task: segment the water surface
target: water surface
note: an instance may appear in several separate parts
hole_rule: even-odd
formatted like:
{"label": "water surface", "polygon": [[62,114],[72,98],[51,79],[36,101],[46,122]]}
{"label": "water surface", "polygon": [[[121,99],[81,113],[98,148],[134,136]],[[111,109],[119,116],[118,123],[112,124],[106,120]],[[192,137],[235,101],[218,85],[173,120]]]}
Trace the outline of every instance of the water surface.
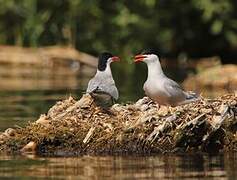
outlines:
{"label": "water surface", "polygon": [[211,156],[204,154],[187,154],[183,155],[167,155],[145,156],[92,156],[70,157],[37,157],[33,155],[25,156],[0,156],[0,178],[19,179],[39,179],[43,178],[54,179],[101,179],[105,180],[116,179],[170,179],[233,179],[237,178],[237,158],[236,154],[229,154],[225,155]]}

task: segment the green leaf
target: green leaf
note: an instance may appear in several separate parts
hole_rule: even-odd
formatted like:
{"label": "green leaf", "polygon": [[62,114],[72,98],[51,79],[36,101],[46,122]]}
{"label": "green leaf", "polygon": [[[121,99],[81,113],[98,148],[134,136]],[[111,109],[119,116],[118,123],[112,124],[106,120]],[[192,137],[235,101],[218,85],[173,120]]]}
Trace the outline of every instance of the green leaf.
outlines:
{"label": "green leaf", "polygon": [[223,22],[219,20],[215,20],[217,21],[214,21],[211,27],[211,33],[215,35],[220,34],[223,28]]}

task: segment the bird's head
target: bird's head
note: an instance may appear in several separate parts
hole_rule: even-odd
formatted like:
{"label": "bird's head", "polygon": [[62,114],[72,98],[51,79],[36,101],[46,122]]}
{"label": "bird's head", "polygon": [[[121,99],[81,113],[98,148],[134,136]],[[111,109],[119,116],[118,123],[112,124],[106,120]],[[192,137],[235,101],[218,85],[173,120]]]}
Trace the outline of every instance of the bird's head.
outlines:
{"label": "bird's head", "polygon": [[142,52],[142,53],[135,56],[134,58],[134,62],[136,63],[140,62],[144,62],[146,63],[158,61],[159,59],[155,50],[151,49],[147,50],[146,50]]}
{"label": "bird's head", "polygon": [[106,69],[107,65],[110,65],[110,63],[120,61],[120,58],[116,56],[114,56],[110,53],[106,52],[104,52],[99,55],[98,70],[103,71]]}

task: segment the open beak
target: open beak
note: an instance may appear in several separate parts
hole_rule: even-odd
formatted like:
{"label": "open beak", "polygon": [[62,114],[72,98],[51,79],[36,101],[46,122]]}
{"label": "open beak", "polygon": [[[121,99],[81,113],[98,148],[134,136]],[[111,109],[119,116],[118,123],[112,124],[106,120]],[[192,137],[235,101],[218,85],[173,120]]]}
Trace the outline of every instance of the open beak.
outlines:
{"label": "open beak", "polygon": [[136,55],[134,58],[134,61],[135,63],[143,61],[144,58],[146,58],[146,55],[138,54],[140,55]]}
{"label": "open beak", "polygon": [[112,59],[112,62],[116,62],[120,61],[120,58],[118,56],[114,56],[110,59]]}

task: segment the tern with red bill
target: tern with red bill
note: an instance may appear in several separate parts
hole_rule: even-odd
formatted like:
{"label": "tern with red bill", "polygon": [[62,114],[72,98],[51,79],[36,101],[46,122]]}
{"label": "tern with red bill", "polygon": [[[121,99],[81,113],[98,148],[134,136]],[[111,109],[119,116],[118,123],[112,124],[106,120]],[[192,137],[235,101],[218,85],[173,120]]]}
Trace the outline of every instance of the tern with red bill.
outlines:
{"label": "tern with red bill", "polygon": [[95,100],[96,103],[103,108],[107,108],[111,106],[113,104],[114,100],[118,100],[119,94],[113,78],[111,70],[110,65],[113,62],[120,61],[119,57],[115,56],[114,56],[110,53],[106,52],[99,54],[99,59],[98,64],[97,71],[94,77],[89,81],[88,86],[86,92],[90,94]]}
{"label": "tern with red bill", "polygon": [[148,76],[146,81],[144,84],[143,88],[147,96],[160,105],[165,105],[175,107],[173,106],[181,105],[193,102],[199,99],[199,97],[194,93],[185,92],[176,82],[166,76],[163,71],[160,63],[159,58],[156,53],[152,50],[148,50],[141,54],[135,56],[134,61],[135,62],[144,62],[147,64],[148,70]]}

